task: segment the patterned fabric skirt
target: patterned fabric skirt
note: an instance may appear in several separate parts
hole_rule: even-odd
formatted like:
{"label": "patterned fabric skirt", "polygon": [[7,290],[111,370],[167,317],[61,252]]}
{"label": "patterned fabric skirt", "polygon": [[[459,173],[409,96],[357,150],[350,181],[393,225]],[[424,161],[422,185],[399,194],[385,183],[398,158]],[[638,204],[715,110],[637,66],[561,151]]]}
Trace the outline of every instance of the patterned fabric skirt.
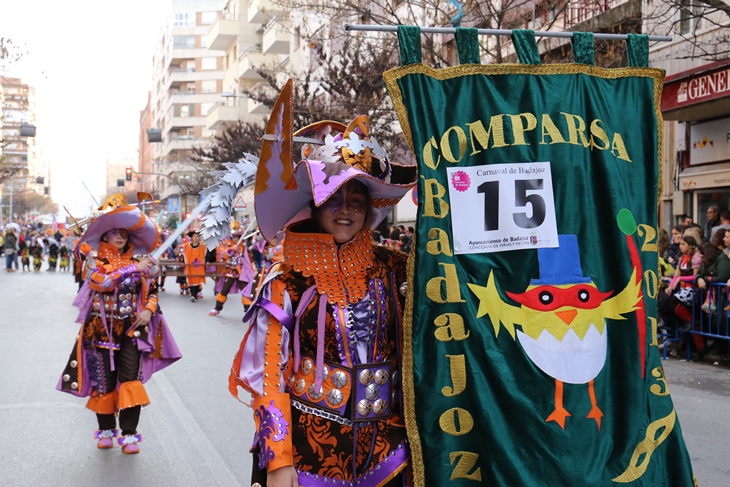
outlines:
{"label": "patterned fabric skirt", "polygon": [[[346,425],[304,412],[292,406],[292,431],[294,462],[295,469],[306,474],[300,474],[300,485],[312,486],[319,485],[342,485],[342,481],[364,487],[401,487],[407,484],[402,470],[409,457],[405,427],[385,421],[362,423],[357,432],[357,478],[353,473],[352,463],[354,436],[353,426]],[[266,470],[258,469],[258,452],[255,448],[251,483],[266,487]],[[377,470],[379,479],[375,479],[370,475],[364,475],[371,470]],[[378,427],[374,445],[372,439],[374,426]],[[320,481],[314,481],[316,475]]]}

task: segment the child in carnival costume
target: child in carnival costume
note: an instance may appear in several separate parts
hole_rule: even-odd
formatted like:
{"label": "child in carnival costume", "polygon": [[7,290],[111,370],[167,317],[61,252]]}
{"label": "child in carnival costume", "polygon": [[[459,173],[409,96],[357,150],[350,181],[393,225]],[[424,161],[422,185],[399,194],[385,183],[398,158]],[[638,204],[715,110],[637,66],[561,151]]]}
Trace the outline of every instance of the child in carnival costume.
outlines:
{"label": "child in carnival costume", "polygon": [[52,237],[48,239],[48,260],[49,268],[46,270],[49,272],[55,272],[57,267],[59,254],[59,243]]}
{"label": "child in carnival costume", "polygon": [[77,320],[81,327],[68,361],[57,386],[58,390],[82,397],[89,397],[86,407],[96,413],[98,428],[95,434],[98,449],[111,449],[118,435],[117,414],[122,435],[116,440],[126,454],[138,453],[142,436],[136,432],[142,407],[150,403],[144,385],[154,373],[170,365],[182,356],[158,307],[157,290],[153,280],[159,268],[151,259],[134,257],[135,253],[146,254],[152,251],[157,243],[157,230],[153,222],[135,206],[128,205],[124,196],[119,194],[111,197],[96,213],[74,250],[77,255],[85,243],[96,251],[96,256],[86,260],[89,266],[88,277],[73,304],[81,308]]}
{"label": "child in carnival costume", "polygon": [[69,252],[66,246],[64,244],[60,249],[59,253],[60,259],[60,271],[65,272],[68,270],[69,266]]}
{"label": "child in carnival costume", "polygon": [[253,268],[248,255],[245,249],[245,244],[239,241],[243,231],[239,222],[233,221],[230,225],[232,233],[230,237],[222,240],[216,249],[217,253],[217,261],[225,264],[224,274],[219,279],[214,289],[217,293],[216,298],[216,303],[214,309],[209,312],[209,316],[217,316],[222,310],[229,294],[241,294],[247,283],[252,281],[254,276]]}
{"label": "child in carnival costume", "polygon": [[34,243],[30,248],[30,253],[33,260],[33,267],[35,272],[40,272],[43,260],[43,247],[39,241],[38,243],[38,239],[33,239]]}
{"label": "child in carnival costume", "polygon": [[26,273],[26,267],[29,273],[30,271],[30,251],[27,243],[28,242],[24,241],[19,244],[19,248],[22,267],[22,271]]}
{"label": "child in carnival costume", "polygon": [[[292,134],[291,80],[279,95],[266,129],[255,185],[256,216],[263,238],[273,240],[284,227],[283,260],[270,267],[254,303],[244,317],[248,329],[231,369],[230,391],[237,398],[239,386],[251,393],[257,430],[252,447],[254,458],[252,485],[273,487],[355,485],[361,487],[404,486],[410,483],[410,453],[401,408],[402,295],[399,290],[406,279],[406,254],[373,245],[371,232],[416,183],[416,167],[394,164],[371,136],[369,118],[361,115],[347,125],[330,121],[316,123]],[[293,135],[322,141],[303,146],[301,163],[292,163]]]}
{"label": "child in carnival costume", "polygon": [[205,271],[205,266],[206,246],[201,244],[200,236],[197,231],[191,231],[188,235],[191,240],[183,245],[183,253],[185,264],[186,283],[191,295],[191,301],[193,302],[203,298],[202,291],[206,276]]}

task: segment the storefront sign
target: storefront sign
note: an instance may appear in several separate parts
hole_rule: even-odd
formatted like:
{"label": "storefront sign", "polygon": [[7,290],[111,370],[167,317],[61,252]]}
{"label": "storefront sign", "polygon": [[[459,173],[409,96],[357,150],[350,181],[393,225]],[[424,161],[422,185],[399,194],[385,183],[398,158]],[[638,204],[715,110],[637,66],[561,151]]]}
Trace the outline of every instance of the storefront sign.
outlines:
{"label": "storefront sign", "polygon": [[662,94],[661,107],[663,113],[669,111],[724,97],[730,96],[730,66],[726,60],[714,68],[708,70],[707,67],[698,68],[696,74],[692,74],[693,70],[673,76],[675,80],[669,77],[665,83]]}
{"label": "storefront sign", "polygon": [[713,66],[705,66],[668,77],[662,92],[662,112],[665,112],[728,96],[730,96],[730,66],[728,61],[722,61]]}
{"label": "storefront sign", "polygon": [[730,117],[725,119],[717,120],[710,122],[695,124],[690,127],[691,138],[690,143],[690,164],[693,165],[730,160]]}

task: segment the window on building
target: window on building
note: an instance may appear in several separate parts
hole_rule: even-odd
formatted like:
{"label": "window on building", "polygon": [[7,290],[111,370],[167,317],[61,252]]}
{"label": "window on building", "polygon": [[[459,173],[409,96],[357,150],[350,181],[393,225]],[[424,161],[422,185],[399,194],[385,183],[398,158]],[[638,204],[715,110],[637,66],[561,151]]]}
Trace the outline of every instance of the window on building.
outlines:
{"label": "window on building", "polygon": [[201,69],[204,70],[213,70],[217,69],[217,58],[213,57],[207,57],[201,59]]}
{"label": "window on building", "polygon": [[195,26],[195,12],[174,12],[173,27],[178,27]]}
{"label": "window on building", "polygon": [[681,0],[679,8],[679,34],[691,34],[702,28],[702,18],[704,11],[702,4],[700,0]]}
{"label": "window on building", "polygon": [[215,104],[216,103],[212,103],[208,102],[210,103],[201,103],[201,113],[202,115],[206,115]]}
{"label": "window on building", "polygon": [[202,12],[201,17],[201,25],[209,25],[216,21],[217,16],[217,12],[213,11],[214,12]]}
{"label": "window on building", "polygon": [[178,49],[188,49],[195,48],[195,35],[187,35],[183,36],[177,35],[173,37],[173,48]]}
{"label": "window on building", "polygon": [[217,84],[216,80],[206,80],[201,82],[202,88],[201,92],[204,93],[212,93],[217,91]]}
{"label": "window on building", "polygon": [[194,104],[174,104],[172,107],[174,117],[182,117],[184,118],[194,116]]}
{"label": "window on building", "polygon": [[201,35],[200,38],[200,46],[203,48],[207,48],[207,35]]}

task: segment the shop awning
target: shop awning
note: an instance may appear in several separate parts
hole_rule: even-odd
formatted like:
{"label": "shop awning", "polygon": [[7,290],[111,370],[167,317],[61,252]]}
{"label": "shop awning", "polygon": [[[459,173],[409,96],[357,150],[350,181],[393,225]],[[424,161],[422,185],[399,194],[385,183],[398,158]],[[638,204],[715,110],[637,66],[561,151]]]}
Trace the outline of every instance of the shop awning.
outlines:
{"label": "shop awning", "polygon": [[730,186],[730,162],[706,165],[687,168],[680,173],[679,178],[679,186],[682,191],[707,188],[722,187]]}

